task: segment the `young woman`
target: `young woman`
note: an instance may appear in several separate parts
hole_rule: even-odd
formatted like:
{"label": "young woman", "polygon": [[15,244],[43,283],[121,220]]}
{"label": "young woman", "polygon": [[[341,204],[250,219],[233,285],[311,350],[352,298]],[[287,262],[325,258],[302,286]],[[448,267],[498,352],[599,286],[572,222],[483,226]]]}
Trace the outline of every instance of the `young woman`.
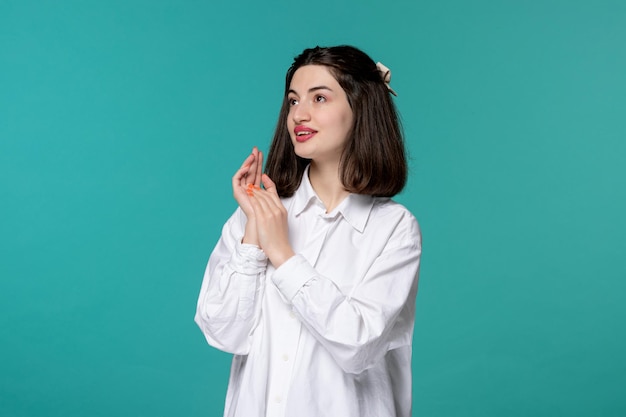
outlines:
{"label": "young woman", "polygon": [[411,349],[421,244],[418,222],[405,207],[389,199],[404,188],[407,172],[403,139],[389,85],[390,71],[353,46],[306,49],[287,71],[284,100],[266,165],[266,174],[262,173],[263,154],[255,148],[232,178],[233,193],[239,207],[223,227],[222,235],[209,260],[200,293],[195,320],[211,346],[234,354],[224,416],[349,417],[407,417],[411,415]]}

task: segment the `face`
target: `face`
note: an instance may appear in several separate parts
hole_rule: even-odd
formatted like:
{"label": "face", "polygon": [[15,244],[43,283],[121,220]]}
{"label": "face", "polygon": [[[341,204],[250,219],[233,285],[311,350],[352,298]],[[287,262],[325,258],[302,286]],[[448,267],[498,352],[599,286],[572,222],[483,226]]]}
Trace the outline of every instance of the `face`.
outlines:
{"label": "face", "polygon": [[316,65],[307,65],[301,67],[294,73],[288,94],[289,112],[287,119],[287,126],[296,153],[299,157],[310,159],[317,163],[339,163],[341,155],[353,124],[353,115],[346,94],[326,66]]}

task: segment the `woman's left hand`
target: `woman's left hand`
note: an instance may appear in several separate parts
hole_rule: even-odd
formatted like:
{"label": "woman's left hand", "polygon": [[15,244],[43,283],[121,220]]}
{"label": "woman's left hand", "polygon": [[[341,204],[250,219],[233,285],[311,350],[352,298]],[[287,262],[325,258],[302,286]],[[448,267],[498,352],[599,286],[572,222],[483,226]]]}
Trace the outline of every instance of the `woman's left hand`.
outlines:
{"label": "woman's left hand", "polygon": [[289,242],[288,232],[287,211],[283,205],[277,193],[276,187],[272,180],[264,173],[261,178],[264,189],[249,187],[248,193],[255,215],[259,245],[276,269],[283,263],[295,254]]}

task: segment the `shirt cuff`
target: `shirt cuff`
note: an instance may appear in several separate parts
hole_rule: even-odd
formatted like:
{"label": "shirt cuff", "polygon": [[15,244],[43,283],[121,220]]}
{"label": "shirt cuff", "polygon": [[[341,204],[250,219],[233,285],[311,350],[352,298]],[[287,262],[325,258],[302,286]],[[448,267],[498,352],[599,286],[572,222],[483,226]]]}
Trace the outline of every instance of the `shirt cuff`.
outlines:
{"label": "shirt cuff", "polygon": [[266,269],[268,259],[266,255],[258,246],[250,244],[240,243],[235,245],[235,250],[232,255],[233,269],[237,272],[244,274],[255,274]]}
{"label": "shirt cuff", "polygon": [[276,269],[272,277],[272,280],[281,293],[284,295],[287,300],[291,301],[305,284],[314,278],[318,275],[317,272],[302,255],[295,255],[282,264],[278,269]]}

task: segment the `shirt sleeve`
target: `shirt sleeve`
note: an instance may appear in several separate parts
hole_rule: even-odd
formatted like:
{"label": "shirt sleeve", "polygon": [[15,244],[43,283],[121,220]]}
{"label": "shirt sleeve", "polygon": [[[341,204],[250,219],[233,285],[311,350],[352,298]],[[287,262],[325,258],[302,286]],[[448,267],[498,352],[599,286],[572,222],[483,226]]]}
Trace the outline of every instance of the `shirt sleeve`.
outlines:
{"label": "shirt sleeve", "polygon": [[246,219],[242,211],[238,209],[224,226],[219,240],[210,257],[204,276],[197,305],[195,320],[210,345],[227,352],[235,354],[247,354],[250,346],[249,340],[260,313],[260,302],[267,265],[267,257],[258,246],[241,243]]}
{"label": "shirt sleeve", "polygon": [[[355,277],[358,282],[349,294],[344,294],[330,278],[320,275],[304,257],[297,255],[291,258],[275,271],[271,279],[286,299],[290,301],[303,323],[329,352],[345,372],[360,373],[376,364],[391,349],[411,344],[413,329],[421,249],[421,236],[418,224],[413,216],[407,215],[393,226],[384,249],[371,264],[364,277]],[[387,238],[383,232],[381,238]]]}

